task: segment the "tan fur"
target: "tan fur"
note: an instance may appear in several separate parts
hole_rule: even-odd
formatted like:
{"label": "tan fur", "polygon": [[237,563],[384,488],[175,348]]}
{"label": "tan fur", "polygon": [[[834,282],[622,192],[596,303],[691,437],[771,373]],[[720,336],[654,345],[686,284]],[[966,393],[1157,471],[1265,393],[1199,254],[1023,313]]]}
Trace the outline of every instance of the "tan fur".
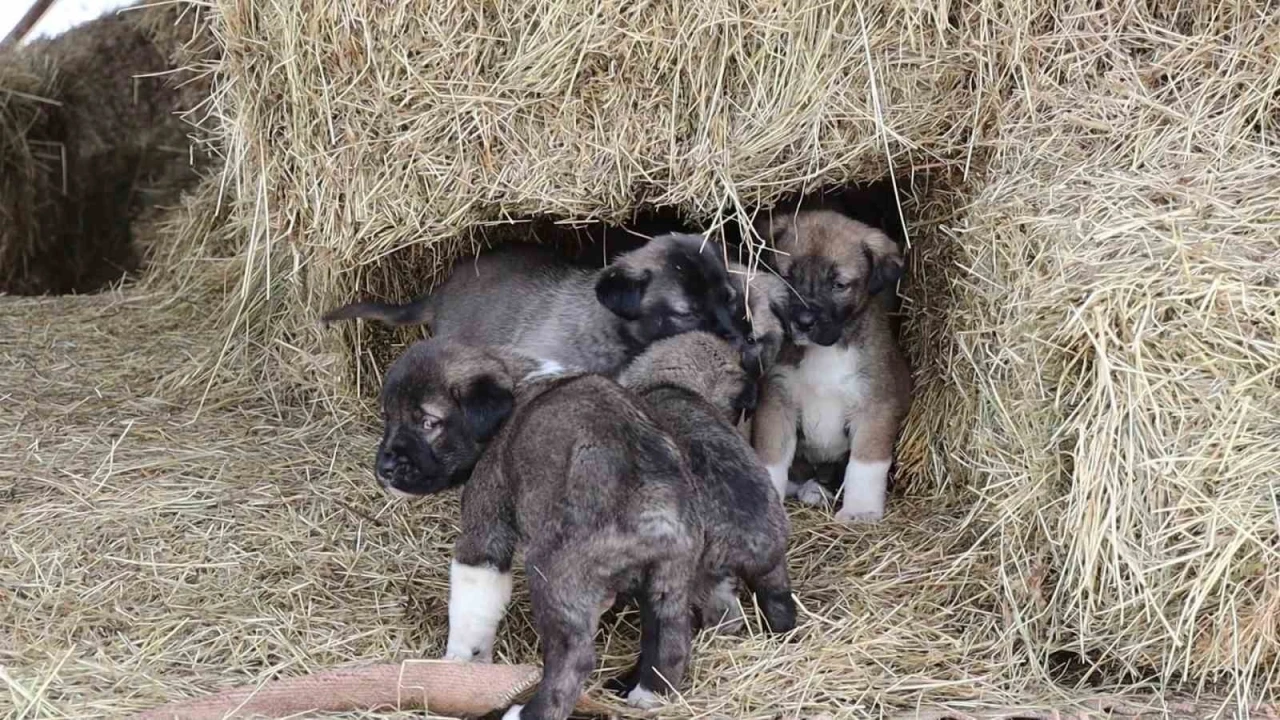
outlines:
{"label": "tan fur", "polygon": [[[880,231],[831,211],[813,211],[770,218],[764,226],[780,255],[776,265],[798,293],[789,315],[826,307],[831,317],[847,317],[836,341],[825,347],[800,337],[797,344],[785,348],[764,383],[752,427],[753,444],[779,490],[788,489],[787,471],[797,458],[819,463],[841,462],[846,451],[851,463],[845,467],[845,504],[840,514],[842,519],[873,520],[883,511],[883,497],[878,510],[873,505],[874,489],[863,491],[862,508],[850,508],[850,483],[859,484],[883,465],[887,470],[900,424],[908,408],[911,389],[910,371],[894,336],[883,299],[893,291],[890,285],[875,296],[870,291],[874,284],[896,279],[904,262],[894,242]],[[789,489],[793,495],[799,490],[793,483]]]}

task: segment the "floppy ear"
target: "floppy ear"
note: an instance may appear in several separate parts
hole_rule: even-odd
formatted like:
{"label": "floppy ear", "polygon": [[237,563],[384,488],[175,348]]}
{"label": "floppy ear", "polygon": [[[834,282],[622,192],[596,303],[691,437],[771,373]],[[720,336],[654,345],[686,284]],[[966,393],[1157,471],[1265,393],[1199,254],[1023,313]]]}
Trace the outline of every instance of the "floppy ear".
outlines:
{"label": "floppy ear", "polygon": [[616,265],[605,270],[597,282],[595,289],[597,298],[600,303],[617,315],[628,320],[636,320],[640,315],[643,297],[654,273],[648,269],[637,272]]}
{"label": "floppy ear", "polygon": [[867,291],[869,295],[874,295],[891,286],[904,274],[904,259],[896,243],[884,234],[876,233],[864,241],[864,249],[868,262],[869,270]]}
{"label": "floppy ear", "polygon": [[458,400],[463,412],[467,424],[479,442],[486,442],[496,435],[502,424],[510,414],[513,406],[513,396],[511,390],[492,375],[481,375],[472,381]]}

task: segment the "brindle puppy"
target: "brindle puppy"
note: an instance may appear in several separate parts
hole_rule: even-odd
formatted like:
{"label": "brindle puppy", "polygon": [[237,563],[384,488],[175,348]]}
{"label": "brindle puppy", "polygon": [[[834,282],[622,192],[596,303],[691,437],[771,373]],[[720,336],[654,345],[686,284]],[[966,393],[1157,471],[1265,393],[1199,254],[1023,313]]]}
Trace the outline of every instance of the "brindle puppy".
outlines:
{"label": "brindle puppy", "polygon": [[753,442],[781,495],[785,490],[812,504],[825,501],[822,486],[812,481],[798,487],[788,483],[788,469],[797,455],[817,465],[840,461],[848,453],[842,482],[843,503],[836,518],[848,521],[875,521],[883,516],[888,472],[899,427],[907,411],[911,389],[910,371],[894,337],[884,301],[902,272],[903,258],[895,243],[880,231],[832,211],[805,211],[773,217],[766,225],[766,234],[779,252],[776,265],[794,293],[786,313],[794,348],[785,349],[763,385],[753,427]]}
{"label": "brindle puppy", "polygon": [[504,345],[530,356],[555,361],[567,368],[611,375],[655,340],[694,330],[712,331],[743,351],[750,333],[740,289],[731,279],[718,249],[701,235],[669,234],[656,237],[597,271],[564,263],[548,250],[533,246],[507,246],[459,263],[444,284],[426,296],[404,306],[358,301],[324,314],[323,323],[359,318],[374,319],[395,326],[426,323],[434,336],[478,346]]}
{"label": "brindle puppy", "polygon": [[487,661],[512,590],[511,567],[517,547],[522,545],[545,675],[529,705],[510,709],[505,717],[566,719],[595,663],[594,636],[600,611],[620,592],[640,597],[642,610],[642,656],[630,702],[643,706],[657,701],[652,693],[682,680],[691,643],[690,602],[705,533],[692,498],[693,479],[676,443],[649,419],[639,401],[612,381],[593,374],[561,375],[558,366],[535,361],[503,349],[473,347],[439,338],[416,343],[390,368],[382,395],[387,426],[379,453],[378,475],[388,490],[415,495],[435,492],[464,481],[461,527],[450,575],[450,627],[446,659]]}
{"label": "brindle puppy", "polygon": [[752,589],[770,630],[781,633],[794,627],[796,617],[785,560],[789,523],[767,472],[748,443],[731,424],[745,406],[755,403],[755,385],[741,367],[736,353],[724,341],[705,333],[689,333],[657,342],[619,374],[619,383],[643,399],[650,417],[674,438],[687,459],[696,481],[693,496],[706,533],[696,604],[702,625],[736,625],[742,616],[733,589],[734,579],[742,579]]}

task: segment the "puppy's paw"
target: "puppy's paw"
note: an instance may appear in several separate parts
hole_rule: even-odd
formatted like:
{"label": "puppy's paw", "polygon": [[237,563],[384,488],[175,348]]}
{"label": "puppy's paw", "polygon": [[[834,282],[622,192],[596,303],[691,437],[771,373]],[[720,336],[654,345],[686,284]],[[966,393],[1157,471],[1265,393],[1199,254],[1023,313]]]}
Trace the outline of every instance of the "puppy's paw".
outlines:
{"label": "puppy's paw", "polygon": [[523,705],[513,705],[502,715],[502,720],[520,720],[522,716]]}
{"label": "puppy's paw", "polygon": [[626,704],[637,709],[648,710],[652,710],[664,704],[662,697],[646,688],[642,685],[638,685],[626,695]]}
{"label": "puppy's paw", "polygon": [[447,649],[443,659],[449,661],[475,663],[483,663],[487,664],[492,663],[492,649],[489,649],[451,646]]}
{"label": "puppy's paw", "polygon": [[832,495],[815,479],[810,479],[797,489],[795,496],[799,502],[806,505],[818,507],[828,507],[832,501]]}
{"label": "puppy's paw", "polygon": [[883,517],[883,509],[866,509],[843,507],[835,515],[835,519],[840,522],[850,524],[871,524],[879,522]]}

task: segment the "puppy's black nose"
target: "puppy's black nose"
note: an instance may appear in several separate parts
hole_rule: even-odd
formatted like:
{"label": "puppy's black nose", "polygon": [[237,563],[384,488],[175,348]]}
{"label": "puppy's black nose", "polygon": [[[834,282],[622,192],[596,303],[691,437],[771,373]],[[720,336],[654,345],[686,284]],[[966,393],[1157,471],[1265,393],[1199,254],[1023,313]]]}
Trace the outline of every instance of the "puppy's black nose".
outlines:
{"label": "puppy's black nose", "polygon": [[399,458],[394,452],[388,451],[380,452],[377,462],[377,473],[380,477],[387,478],[393,476],[399,464]]}
{"label": "puppy's black nose", "polygon": [[794,325],[798,330],[805,331],[811,330],[815,323],[815,317],[813,313],[809,311],[802,311],[795,314],[793,321]]}

